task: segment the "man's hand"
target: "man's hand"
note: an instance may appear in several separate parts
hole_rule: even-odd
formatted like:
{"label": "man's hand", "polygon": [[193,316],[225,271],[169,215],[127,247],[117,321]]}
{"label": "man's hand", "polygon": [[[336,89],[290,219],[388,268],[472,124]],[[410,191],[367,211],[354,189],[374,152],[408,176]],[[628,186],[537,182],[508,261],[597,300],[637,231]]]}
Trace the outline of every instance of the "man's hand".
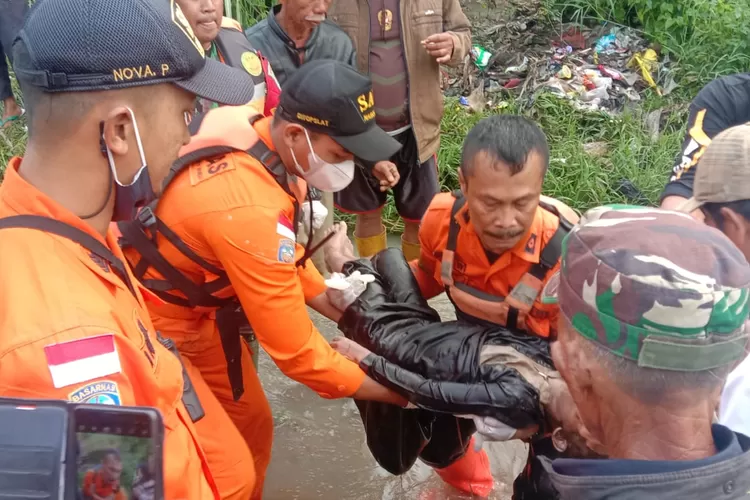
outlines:
{"label": "man's hand", "polygon": [[455,42],[453,36],[449,33],[433,34],[421,42],[429,54],[434,57],[439,64],[444,64],[450,61],[453,54],[454,46]]}
{"label": "man's hand", "polygon": [[380,161],[373,166],[372,173],[380,182],[380,191],[384,192],[394,187],[399,181],[400,175],[395,164],[389,161]]}

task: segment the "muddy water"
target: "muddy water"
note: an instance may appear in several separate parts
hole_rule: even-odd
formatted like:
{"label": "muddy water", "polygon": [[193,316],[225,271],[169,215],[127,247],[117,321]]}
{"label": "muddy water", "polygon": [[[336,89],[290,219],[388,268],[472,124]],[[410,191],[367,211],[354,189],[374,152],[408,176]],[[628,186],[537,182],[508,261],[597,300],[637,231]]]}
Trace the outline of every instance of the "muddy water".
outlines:
{"label": "muddy water", "polygon": [[[372,500],[428,499],[432,500],[472,498],[444,485],[430,468],[419,462],[405,475],[397,477],[391,475],[377,465],[367,449],[363,427],[355,406],[351,400],[324,400],[305,387],[283,376],[264,352],[260,360],[261,378],[274,414],[275,424],[275,437],[272,460],[267,478],[264,498],[271,500],[329,500],[337,499]],[[525,463],[526,449],[521,442],[507,444],[484,444],[489,454],[496,485],[492,498],[499,500],[510,499],[512,480]],[[330,339],[338,332],[335,324],[311,311],[311,315],[321,332]],[[448,301],[442,295],[431,303],[446,320],[455,317]]]}

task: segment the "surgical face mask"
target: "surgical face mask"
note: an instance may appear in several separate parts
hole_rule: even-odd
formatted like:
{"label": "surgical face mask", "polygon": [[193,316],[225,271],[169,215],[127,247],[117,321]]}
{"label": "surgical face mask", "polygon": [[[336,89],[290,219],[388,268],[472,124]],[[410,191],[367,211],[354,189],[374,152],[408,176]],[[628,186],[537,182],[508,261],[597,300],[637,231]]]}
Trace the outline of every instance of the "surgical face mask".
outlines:
{"label": "surgical face mask", "polygon": [[342,190],[348,186],[353,180],[355,166],[353,160],[346,160],[342,162],[333,164],[323,161],[314,151],[307,132],[305,129],[305,135],[310,151],[308,155],[308,162],[309,168],[305,173],[302,169],[297,160],[293,150],[290,149],[297,170],[301,177],[311,186],[321,191],[328,192],[337,192]]}
{"label": "surgical face mask", "polygon": [[130,184],[123,184],[118,178],[114,159],[110,150],[102,138],[103,144],[105,145],[109,166],[115,182],[115,206],[112,221],[127,221],[135,219],[138,209],[158,198],[153,189],[136,120],[133,111],[127,108],[131,116],[141,163],[141,166]]}

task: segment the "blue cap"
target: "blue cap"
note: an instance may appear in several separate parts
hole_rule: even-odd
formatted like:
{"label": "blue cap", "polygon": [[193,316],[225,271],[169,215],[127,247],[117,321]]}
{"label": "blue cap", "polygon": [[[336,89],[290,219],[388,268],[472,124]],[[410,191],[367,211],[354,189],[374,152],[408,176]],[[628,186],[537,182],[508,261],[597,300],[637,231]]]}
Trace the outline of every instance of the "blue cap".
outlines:
{"label": "blue cap", "polygon": [[14,70],[19,80],[47,92],[99,91],[165,83],[172,83],[196,95],[221,104],[242,105],[252,100],[254,87],[251,77],[245,72],[206,58],[204,50],[175,0],[40,0],[32,8],[13,46]]}

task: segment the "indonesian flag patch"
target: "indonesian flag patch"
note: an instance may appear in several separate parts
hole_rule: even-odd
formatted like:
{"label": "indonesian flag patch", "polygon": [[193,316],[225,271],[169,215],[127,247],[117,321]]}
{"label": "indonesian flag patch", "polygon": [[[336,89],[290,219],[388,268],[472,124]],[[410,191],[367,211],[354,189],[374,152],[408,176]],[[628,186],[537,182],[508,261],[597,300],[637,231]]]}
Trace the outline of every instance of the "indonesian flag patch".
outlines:
{"label": "indonesian flag patch", "polygon": [[48,366],[55,389],[115,374],[121,372],[121,366],[113,334],[105,334],[66,342],[48,345],[44,347]]}
{"label": "indonesian flag patch", "polygon": [[278,219],[277,226],[277,234],[284,238],[292,240],[294,242],[296,242],[296,234],[294,230],[292,222],[284,214],[280,214]]}

